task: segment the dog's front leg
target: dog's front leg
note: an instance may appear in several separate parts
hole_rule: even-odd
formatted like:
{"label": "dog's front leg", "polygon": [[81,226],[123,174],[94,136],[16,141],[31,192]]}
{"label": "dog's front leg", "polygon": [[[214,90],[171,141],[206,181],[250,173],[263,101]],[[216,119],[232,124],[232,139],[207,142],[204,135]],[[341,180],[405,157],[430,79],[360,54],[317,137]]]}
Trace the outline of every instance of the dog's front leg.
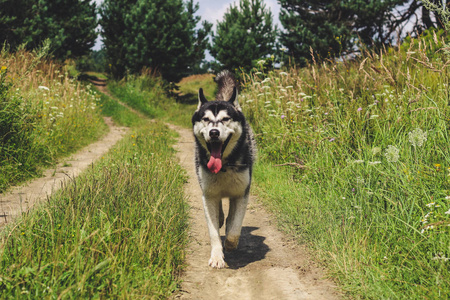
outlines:
{"label": "dog's front leg", "polygon": [[248,202],[248,195],[243,195],[245,196],[241,197],[230,199],[230,205],[229,214],[227,218],[226,225],[226,230],[225,251],[231,251],[237,248],[241,232],[242,225],[243,221],[245,215]]}
{"label": "dog's front leg", "polygon": [[220,237],[219,228],[219,216],[221,201],[221,199],[215,199],[207,198],[204,196],[202,196],[206,220],[209,232],[211,245],[211,257],[209,261],[209,266],[216,268],[224,268],[226,265],[224,259],[223,249]]}

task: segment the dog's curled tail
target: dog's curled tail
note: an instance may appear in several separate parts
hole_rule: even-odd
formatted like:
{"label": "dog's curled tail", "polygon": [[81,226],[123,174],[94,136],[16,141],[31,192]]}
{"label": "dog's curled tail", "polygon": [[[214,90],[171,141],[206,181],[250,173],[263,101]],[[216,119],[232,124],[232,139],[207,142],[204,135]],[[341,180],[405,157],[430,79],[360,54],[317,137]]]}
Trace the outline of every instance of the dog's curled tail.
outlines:
{"label": "dog's curled tail", "polygon": [[238,85],[236,80],[234,76],[230,71],[226,70],[225,70],[223,71],[222,71],[216,76],[215,81],[217,82],[218,86],[218,90],[216,98],[217,101],[228,101],[232,96],[233,92],[233,88],[236,87],[236,89],[238,89]]}

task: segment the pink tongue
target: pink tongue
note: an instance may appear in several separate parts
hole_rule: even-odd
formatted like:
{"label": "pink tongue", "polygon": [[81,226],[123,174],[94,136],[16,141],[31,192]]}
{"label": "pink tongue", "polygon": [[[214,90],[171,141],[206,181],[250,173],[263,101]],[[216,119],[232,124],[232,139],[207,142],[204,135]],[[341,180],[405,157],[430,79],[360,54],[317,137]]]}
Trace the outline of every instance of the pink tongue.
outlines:
{"label": "pink tongue", "polygon": [[207,165],[208,169],[213,173],[216,174],[220,171],[222,167],[221,154],[222,144],[220,143],[213,143],[211,146],[211,156],[209,161]]}

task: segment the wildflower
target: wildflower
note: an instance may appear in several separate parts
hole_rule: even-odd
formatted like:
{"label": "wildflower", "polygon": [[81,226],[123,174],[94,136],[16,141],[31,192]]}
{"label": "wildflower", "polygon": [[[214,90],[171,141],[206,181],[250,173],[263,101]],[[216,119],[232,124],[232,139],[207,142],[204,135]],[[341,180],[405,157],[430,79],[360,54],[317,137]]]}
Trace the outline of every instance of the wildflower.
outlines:
{"label": "wildflower", "polygon": [[260,60],[256,63],[259,65],[261,65],[265,63],[265,60]]}
{"label": "wildflower", "polygon": [[450,196],[446,196],[445,198],[446,200],[450,200]]}
{"label": "wildflower", "polygon": [[450,215],[450,208],[448,211],[444,212],[444,214],[446,214]]}
{"label": "wildflower", "polygon": [[281,114],[281,119],[283,119],[287,117],[283,114],[282,116]]}
{"label": "wildflower", "polygon": [[430,208],[433,206],[435,206],[435,202],[432,202],[425,205]]}
{"label": "wildflower", "polygon": [[281,72],[278,74],[285,76],[287,76],[289,74],[285,72]]}
{"label": "wildflower", "polygon": [[45,86],[38,86],[38,90],[39,89],[47,90],[48,92],[49,88]]}
{"label": "wildflower", "polygon": [[331,142],[335,141],[335,138],[332,138],[328,141]]}
{"label": "wildflower", "polygon": [[372,151],[372,155],[375,156],[379,154],[380,152],[381,154],[382,149],[379,147],[375,147],[370,151]]}
{"label": "wildflower", "polygon": [[436,254],[432,259],[432,260],[436,260],[449,261],[450,259],[450,258],[445,257],[445,255],[444,254],[440,252],[441,253]]}
{"label": "wildflower", "polygon": [[390,145],[386,148],[385,156],[389,163],[390,162],[394,162],[394,163],[398,161],[399,157],[399,149],[394,146]]}
{"label": "wildflower", "polygon": [[408,133],[409,141],[415,148],[418,147],[422,147],[424,143],[427,139],[427,132],[422,131],[420,128],[416,128],[416,129]]}
{"label": "wildflower", "polygon": [[356,110],[359,112],[362,111],[362,107],[360,107]]}
{"label": "wildflower", "polygon": [[1,71],[3,71],[7,69],[7,67],[6,66],[2,66],[1,69]]}
{"label": "wildflower", "polygon": [[372,166],[379,164],[381,164],[381,161],[375,161],[367,163]]}

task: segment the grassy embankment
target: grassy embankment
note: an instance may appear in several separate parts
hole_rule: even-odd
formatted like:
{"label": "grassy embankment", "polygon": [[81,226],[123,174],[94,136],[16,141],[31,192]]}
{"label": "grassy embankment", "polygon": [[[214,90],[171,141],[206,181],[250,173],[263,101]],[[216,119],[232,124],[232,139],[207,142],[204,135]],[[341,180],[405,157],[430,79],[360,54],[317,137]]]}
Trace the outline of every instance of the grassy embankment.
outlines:
{"label": "grassy embankment", "polygon": [[245,87],[240,102],[257,135],[260,157],[255,173],[256,193],[278,217],[280,226],[311,247],[311,252],[327,266],[332,276],[346,292],[358,298],[381,299],[435,299],[450,295],[450,134],[449,57],[443,53],[441,37],[430,34],[397,49],[367,54],[355,60],[335,63],[313,64],[307,68],[246,76]]}
{"label": "grassy embankment", "polygon": [[0,54],[0,164],[1,171],[0,180],[0,192],[4,191],[12,185],[17,184],[32,177],[39,176],[42,167],[52,165],[60,158],[75,151],[97,139],[106,132],[107,128],[102,119],[99,108],[99,96],[87,86],[81,84],[69,78],[67,72],[62,66],[42,58],[44,51],[40,54],[21,51],[13,55],[3,50]]}
{"label": "grassy embankment", "polygon": [[[96,107],[102,107],[104,115],[110,116],[121,125],[132,126],[128,135],[86,172],[70,182],[36,209],[25,214],[13,224],[2,229],[0,245],[0,298],[166,298],[176,289],[184,256],[183,248],[186,240],[187,212],[182,191],[185,176],[173,159],[174,151],[171,147],[174,141],[174,134],[159,122],[153,123],[141,120],[112,99],[89,92],[95,99]],[[51,82],[44,85],[50,89],[38,90],[27,98],[32,105],[37,101],[43,107],[50,106],[47,112],[52,113],[54,103],[45,103],[42,97],[57,97],[69,93],[68,86],[57,92],[52,90],[60,84]],[[69,125],[88,126],[99,126],[101,118],[99,111],[88,106],[80,109]],[[40,73],[21,73],[10,64],[2,72],[8,71],[8,76],[14,71],[32,82]],[[91,125],[81,114],[90,110],[95,111],[99,122]],[[74,130],[75,126],[66,126],[56,123],[61,132]],[[9,95],[2,99],[4,105],[11,105]],[[82,105],[82,100],[74,98],[72,106]],[[86,92],[78,84],[77,96]],[[22,136],[29,139],[29,131],[24,131]],[[24,97],[19,97],[16,101],[24,102]],[[63,104],[57,101],[59,111]],[[64,108],[72,108],[68,102]],[[64,110],[64,118],[69,113]]]}

